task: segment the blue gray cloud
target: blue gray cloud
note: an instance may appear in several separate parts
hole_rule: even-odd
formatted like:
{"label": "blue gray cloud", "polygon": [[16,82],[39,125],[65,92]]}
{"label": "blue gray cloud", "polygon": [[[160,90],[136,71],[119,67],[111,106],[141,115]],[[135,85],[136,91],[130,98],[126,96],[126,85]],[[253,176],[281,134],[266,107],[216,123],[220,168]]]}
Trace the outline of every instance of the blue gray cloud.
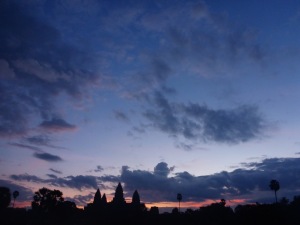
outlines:
{"label": "blue gray cloud", "polygon": [[99,187],[113,189],[118,182],[124,183],[124,191],[129,198],[135,190],[138,190],[142,201],[146,202],[169,201],[176,201],[176,194],[181,193],[184,197],[184,201],[189,201],[200,202],[208,199],[217,201],[222,198],[224,198],[229,201],[236,199],[244,199],[249,203],[253,203],[257,202],[264,203],[269,203],[274,201],[273,193],[269,187],[269,182],[273,179],[279,180],[281,188],[278,193],[279,198],[286,197],[290,199],[299,194],[296,191],[300,184],[298,177],[300,170],[300,158],[271,158],[265,159],[260,162],[244,163],[240,165],[244,166],[229,172],[224,171],[209,175],[197,176],[193,175],[186,171],[180,172],[174,172],[174,167],[170,167],[166,162],[160,162],[154,167],[153,171],[141,170],[132,170],[127,166],[123,166],[119,176],[110,175],[98,176],[85,176],[81,175],[77,176],[58,177],[52,174],[48,174],[49,179],[43,179],[34,175],[24,174],[9,176],[14,181],[19,181],[31,182],[46,185],[46,184],[58,187],[67,187],[79,190],[86,188],[95,190]]}
{"label": "blue gray cloud", "polygon": [[69,176],[61,178],[62,177],[53,176],[53,174],[47,177],[51,177],[49,179],[45,179],[38,177],[34,175],[24,174],[20,174],[18,175],[14,174],[10,176],[11,179],[17,181],[23,181],[30,182],[39,183],[42,185],[49,184],[47,185],[52,185],[58,187],[67,187],[76,189],[81,190],[84,188],[90,188],[97,189],[97,177],[93,176],[85,176],[81,175],[75,176]]}
{"label": "blue gray cloud", "polygon": [[265,119],[259,111],[258,107],[251,105],[241,105],[232,109],[219,109],[217,110],[208,108],[208,106],[195,103],[183,104],[169,102],[167,98],[160,92],[156,92],[150,101],[153,107],[144,112],[144,116],[151,122],[151,126],[172,136],[181,136],[188,140],[211,141],[225,143],[233,143],[246,142],[254,139],[258,139],[262,137],[267,126],[267,123]]}
{"label": "blue gray cloud", "polygon": [[270,180],[275,179],[279,181],[281,185],[281,189],[278,193],[280,197],[286,197],[291,199],[293,196],[299,194],[295,191],[300,184],[298,177],[300,170],[300,158],[270,158],[263,161],[243,164],[244,168],[240,168],[229,172],[224,171],[210,175],[204,176],[196,176],[191,174],[186,171],[182,172],[178,172],[173,175],[168,176],[166,171],[163,176],[156,172],[157,167],[161,167],[170,169],[166,163],[160,163],[155,167],[153,172],[142,170],[132,170],[128,167],[124,166],[121,173],[121,180],[125,184],[124,189],[131,194],[137,188],[143,201],[176,201],[176,193],[182,193],[186,201],[203,201],[206,199],[218,200],[224,198],[228,200],[235,199],[248,199],[249,203],[262,202],[274,202],[274,197],[269,187]]}
{"label": "blue gray cloud", "polygon": [[55,170],[57,169],[50,168],[49,170],[57,174],[61,174],[63,173],[59,170]]}

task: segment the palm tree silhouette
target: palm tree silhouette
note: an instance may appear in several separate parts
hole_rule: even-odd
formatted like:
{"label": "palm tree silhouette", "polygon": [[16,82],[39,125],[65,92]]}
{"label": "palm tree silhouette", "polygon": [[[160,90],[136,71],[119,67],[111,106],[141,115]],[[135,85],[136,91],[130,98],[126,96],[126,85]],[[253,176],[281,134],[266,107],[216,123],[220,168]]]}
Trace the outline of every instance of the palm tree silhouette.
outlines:
{"label": "palm tree silhouette", "polygon": [[274,191],[275,195],[275,198],[277,204],[277,192],[280,188],[280,185],[278,181],[276,180],[271,180],[269,185],[270,189]]}
{"label": "palm tree silhouette", "polygon": [[177,195],[177,199],[179,203],[179,214],[180,212],[180,203],[182,199],[182,196],[179,192]]}
{"label": "palm tree silhouette", "polygon": [[14,207],[15,201],[18,196],[19,196],[19,192],[18,191],[14,191],[13,194],[14,201],[13,204],[13,209]]}

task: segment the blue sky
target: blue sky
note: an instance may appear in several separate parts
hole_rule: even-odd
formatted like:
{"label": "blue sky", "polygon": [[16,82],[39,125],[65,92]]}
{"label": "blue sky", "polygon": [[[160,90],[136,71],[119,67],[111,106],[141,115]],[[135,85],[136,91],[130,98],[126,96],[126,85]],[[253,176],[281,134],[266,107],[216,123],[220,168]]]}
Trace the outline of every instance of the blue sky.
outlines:
{"label": "blue sky", "polygon": [[240,202],[271,202],[274,198],[268,187],[270,179],[278,179],[281,184],[281,195],[290,198],[298,194],[299,180],[299,108],[300,5],[298,1],[233,1],[116,1],[84,0],[80,1],[56,0],[33,1],[0,1],[0,124],[0,185],[20,190],[20,205],[32,200],[33,192],[43,187],[62,190],[65,196],[82,206],[90,202],[97,187],[110,198],[118,182],[122,182],[127,198],[138,188],[142,200],[150,205],[166,202],[171,206],[179,191],[182,195],[187,207],[224,198],[233,204]]}

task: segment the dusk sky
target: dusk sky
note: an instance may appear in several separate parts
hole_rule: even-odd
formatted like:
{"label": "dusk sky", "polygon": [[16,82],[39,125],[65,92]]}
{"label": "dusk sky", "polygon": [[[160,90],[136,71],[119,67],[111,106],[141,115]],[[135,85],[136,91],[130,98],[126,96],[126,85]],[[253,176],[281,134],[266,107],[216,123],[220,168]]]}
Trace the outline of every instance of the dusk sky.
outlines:
{"label": "dusk sky", "polygon": [[279,198],[286,197],[291,199],[300,192],[300,1],[296,0],[218,0],[204,1],[164,0],[119,1],[115,0],[1,0],[0,8],[0,185],[21,192],[15,206],[30,205],[34,192],[43,187],[61,190],[66,198],[73,201],[79,206],[84,206],[92,200],[97,188],[111,200],[118,181],[122,183],[128,203],[136,188],[146,206],[177,207],[177,192],[183,195],[182,207],[196,207],[224,199],[231,205],[260,202],[269,203],[274,201],[274,194],[269,187],[270,180],[275,179],[280,182]]}

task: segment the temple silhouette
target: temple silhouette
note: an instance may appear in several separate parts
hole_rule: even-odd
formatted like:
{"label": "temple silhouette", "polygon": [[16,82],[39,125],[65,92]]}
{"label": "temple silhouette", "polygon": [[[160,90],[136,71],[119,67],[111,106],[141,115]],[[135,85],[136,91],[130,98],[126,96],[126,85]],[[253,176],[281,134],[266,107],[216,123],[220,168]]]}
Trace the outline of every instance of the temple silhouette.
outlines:
{"label": "temple silhouette", "polygon": [[135,190],[132,197],[132,201],[130,203],[126,202],[126,201],[124,197],[123,188],[120,182],[119,182],[116,188],[114,196],[111,202],[107,202],[106,194],[104,193],[102,197],[101,194],[99,187],[94,195],[94,199],[92,203],[87,204],[87,206],[83,209],[86,211],[92,213],[98,213],[96,214],[102,213],[102,212],[106,214],[113,213],[119,213],[123,214],[130,213],[142,213],[147,211],[147,209],[144,203],[141,203],[139,194],[137,190]]}

